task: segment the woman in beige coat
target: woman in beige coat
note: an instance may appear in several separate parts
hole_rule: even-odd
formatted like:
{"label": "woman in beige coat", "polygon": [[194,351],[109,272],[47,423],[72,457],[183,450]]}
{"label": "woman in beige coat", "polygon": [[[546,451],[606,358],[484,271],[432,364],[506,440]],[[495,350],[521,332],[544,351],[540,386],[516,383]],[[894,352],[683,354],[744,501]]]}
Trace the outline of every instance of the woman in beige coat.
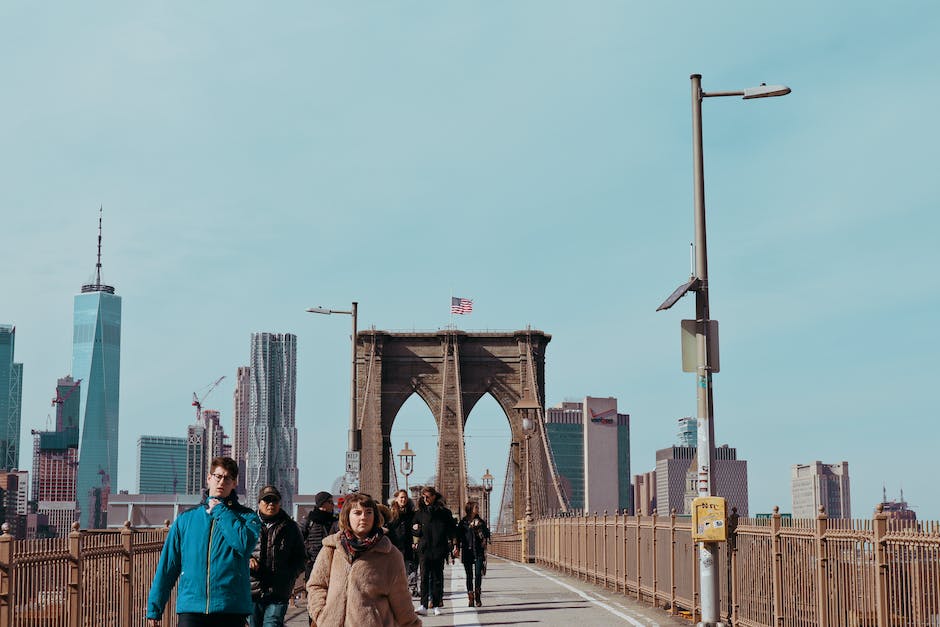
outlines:
{"label": "woman in beige coat", "polygon": [[368,494],[355,493],[346,496],[340,516],[338,533],[326,537],[306,585],[308,596],[308,611],[314,625],[321,627],[337,627],[345,625],[360,627],[414,627],[422,625],[412,605],[403,558],[399,551],[382,532],[383,520],[376,503]]}

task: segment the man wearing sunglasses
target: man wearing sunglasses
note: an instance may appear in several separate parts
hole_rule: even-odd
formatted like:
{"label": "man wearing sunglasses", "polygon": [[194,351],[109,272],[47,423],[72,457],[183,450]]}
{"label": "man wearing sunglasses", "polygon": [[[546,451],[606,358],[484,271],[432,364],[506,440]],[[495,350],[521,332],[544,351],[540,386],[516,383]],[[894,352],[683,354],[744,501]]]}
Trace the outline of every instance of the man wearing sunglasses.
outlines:
{"label": "man wearing sunglasses", "polygon": [[266,485],[258,492],[258,511],[262,524],[260,537],[250,561],[252,599],[255,604],[249,623],[251,627],[283,627],[284,619],[297,577],[304,569],[305,548],[299,527],[281,507],[281,495],[276,486]]}
{"label": "man wearing sunglasses", "polygon": [[179,627],[242,627],[253,608],[249,575],[249,560],[260,532],[261,522],[254,511],[239,504],[234,490],[237,484],[238,466],[230,457],[217,457],[212,460],[207,478],[208,492],[200,505],[179,515],[167,534],[148,598],[147,620],[151,627],[159,627],[171,589],[179,578],[176,606]]}

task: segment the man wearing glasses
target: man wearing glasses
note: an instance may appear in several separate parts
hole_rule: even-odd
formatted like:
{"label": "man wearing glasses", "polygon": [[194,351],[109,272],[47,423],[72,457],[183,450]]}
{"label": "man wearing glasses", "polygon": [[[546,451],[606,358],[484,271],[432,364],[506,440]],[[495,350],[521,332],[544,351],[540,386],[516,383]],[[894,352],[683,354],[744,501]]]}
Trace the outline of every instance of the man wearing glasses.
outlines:
{"label": "man wearing glasses", "polygon": [[179,515],[170,529],[162,550],[148,599],[147,619],[151,627],[159,627],[170,592],[179,578],[176,606],[179,627],[242,627],[253,608],[249,576],[249,559],[259,536],[261,525],[259,517],[250,509],[239,504],[234,490],[237,484],[238,466],[230,457],[217,457],[212,460],[207,478],[208,490],[205,498],[200,505]]}
{"label": "man wearing glasses", "polygon": [[249,623],[251,627],[283,627],[284,619],[297,577],[304,569],[305,548],[299,527],[281,507],[281,495],[276,486],[266,485],[258,492],[258,512],[262,523],[261,534],[250,561],[252,599],[254,607]]}

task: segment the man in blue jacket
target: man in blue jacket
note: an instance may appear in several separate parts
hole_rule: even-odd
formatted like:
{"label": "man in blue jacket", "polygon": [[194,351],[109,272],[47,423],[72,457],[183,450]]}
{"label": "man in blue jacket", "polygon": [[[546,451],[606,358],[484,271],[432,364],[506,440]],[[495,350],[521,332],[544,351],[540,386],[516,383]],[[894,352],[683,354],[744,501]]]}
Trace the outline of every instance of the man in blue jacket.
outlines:
{"label": "man in blue jacket", "polygon": [[262,522],[254,511],[239,504],[234,491],[237,483],[238,465],[230,457],[216,457],[212,461],[207,481],[208,493],[200,506],[180,514],[170,529],[161,554],[148,599],[147,619],[151,627],[159,627],[170,592],[179,579],[176,605],[179,627],[243,627],[253,607],[250,585],[249,560],[259,535]]}

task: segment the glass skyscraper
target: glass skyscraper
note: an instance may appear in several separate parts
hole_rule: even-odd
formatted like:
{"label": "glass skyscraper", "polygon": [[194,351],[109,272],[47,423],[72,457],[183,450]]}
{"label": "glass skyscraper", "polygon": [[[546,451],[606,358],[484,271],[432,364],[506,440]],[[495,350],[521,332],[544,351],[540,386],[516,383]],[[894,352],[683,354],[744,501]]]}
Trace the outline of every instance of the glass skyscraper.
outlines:
{"label": "glass skyscraper", "polygon": [[99,217],[98,261],[96,283],[81,286],[81,293],[74,297],[72,377],[81,381],[79,463],[76,500],[80,510],[80,523],[83,528],[106,528],[107,499],[112,489],[116,489],[118,477],[121,308],[121,298],[114,293],[114,287],[102,284],[100,278],[101,260],[101,238]]}
{"label": "glass skyscraper", "polygon": [[247,503],[253,503],[261,487],[270,483],[278,487],[282,495],[282,508],[291,512],[293,497],[297,492],[297,457],[295,417],[296,391],[296,336],[292,334],[252,333],[251,338],[250,384],[246,491]]}
{"label": "glass skyscraper", "polygon": [[15,327],[11,325],[0,325],[0,470],[11,470],[19,468],[19,449],[21,414],[22,364],[13,362],[15,343]]}
{"label": "glass skyscraper", "polygon": [[180,437],[154,436],[141,435],[138,440],[138,486],[137,490],[139,494],[180,494],[185,492],[186,480],[187,439]]}

